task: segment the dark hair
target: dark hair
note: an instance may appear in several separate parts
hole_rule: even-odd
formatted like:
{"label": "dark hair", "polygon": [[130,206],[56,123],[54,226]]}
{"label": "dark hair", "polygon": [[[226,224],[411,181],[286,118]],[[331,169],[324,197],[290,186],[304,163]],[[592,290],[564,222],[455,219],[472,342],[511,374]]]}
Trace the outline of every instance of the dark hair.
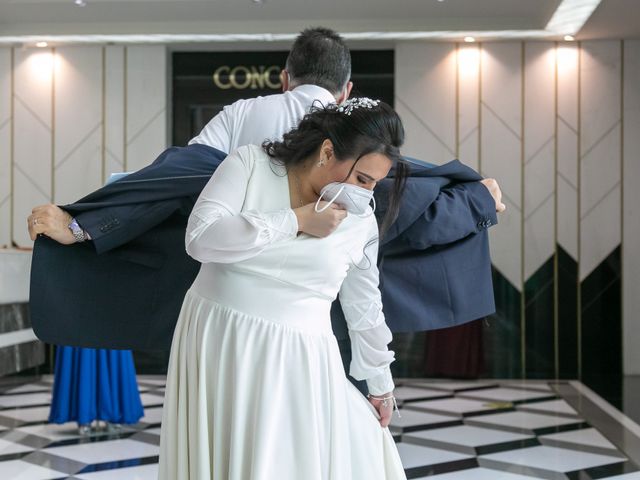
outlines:
{"label": "dark hair", "polygon": [[286,70],[290,73],[291,81],[294,85],[310,84],[319,86],[334,94],[340,92],[349,80],[351,73],[351,59],[350,52],[340,36],[333,30],[320,27],[304,29],[296,39],[286,61]]}
{"label": "dark hair", "polygon": [[404,141],[404,130],[399,116],[390,106],[383,102],[371,107],[361,106],[353,109],[349,114],[339,111],[340,106],[333,104],[322,106],[316,101],[297,127],[284,135],[282,141],[266,141],[261,145],[267,154],[287,168],[305,163],[310,157],[318,152],[324,140],[328,139],[332,142],[335,157],[339,161],[350,159],[356,159],[345,180],[350,176],[353,169],[361,157],[371,153],[379,153],[388,157],[394,166],[393,188],[390,189],[388,209],[380,226],[380,239],[395,220],[398,213],[400,200],[408,171],[399,149]]}

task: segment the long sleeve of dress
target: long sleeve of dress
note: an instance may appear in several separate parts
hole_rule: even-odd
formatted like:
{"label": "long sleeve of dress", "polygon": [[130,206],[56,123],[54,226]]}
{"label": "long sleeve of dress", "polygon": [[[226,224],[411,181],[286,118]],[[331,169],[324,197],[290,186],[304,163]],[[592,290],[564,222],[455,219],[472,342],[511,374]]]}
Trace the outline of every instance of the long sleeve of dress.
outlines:
{"label": "long sleeve of dress", "polygon": [[379,272],[376,264],[378,251],[378,228],[373,216],[371,220],[372,227],[367,238],[375,239],[365,249],[365,258],[358,264],[350,267],[339,293],[340,301],[349,331],[352,350],[352,357],[349,374],[357,380],[366,380],[369,392],[373,395],[379,395],[392,391],[394,386],[389,365],[394,361],[394,353],[386,347],[392,339],[392,333],[386,324],[382,308],[381,294],[379,288]]}
{"label": "long sleeve of dress", "polygon": [[250,258],[260,253],[268,244],[295,237],[298,229],[297,219],[293,210],[289,208],[268,212],[261,212],[253,210],[241,211],[253,165],[252,146],[239,148],[225,159],[216,170],[198,198],[189,218],[185,237],[186,251],[193,258],[202,263],[233,263]]}

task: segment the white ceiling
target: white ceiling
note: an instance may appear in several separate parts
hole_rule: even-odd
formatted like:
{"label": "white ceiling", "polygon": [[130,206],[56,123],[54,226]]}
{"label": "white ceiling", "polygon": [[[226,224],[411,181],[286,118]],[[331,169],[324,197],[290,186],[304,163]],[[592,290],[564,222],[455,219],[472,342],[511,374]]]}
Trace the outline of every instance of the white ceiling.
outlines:
{"label": "white ceiling", "polygon": [[[111,34],[245,34],[259,33],[295,34],[307,26],[321,25],[333,28],[340,32],[354,32],[507,31],[542,31],[562,0],[407,0],[265,0],[261,5],[248,0],[87,0],[88,6],[76,7],[72,0],[0,0],[0,38],[29,35]],[[640,0],[603,0],[576,38],[640,38]]]}
{"label": "white ceiling", "polygon": [[611,38],[640,38],[640,0],[603,0],[603,1],[588,20],[581,30],[577,38],[582,39]]}
{"label": "white ceiling", "polygon": [[387,22],[409,24],[429,29],[474,29],[478,28],[497,29],[532,29],[543,28],[561,0],[447,0],[440,2],[433,0],[266,0],[261,5],[248,0],[87,0],[87,7],[76,7],[72,0],[0,0],[0,23],[3,28],[12,29],[24,24],[72,24],[88,22],[101,24],[115,22],[128,24],[135,23],[147,24],[158,23],[169,25],[175,22],[264,22],[261,32],[274,30],[268,27],[271,22],[293,21],[312,22],[318,20],[362,23],[368,25],[370,30],[386,30]]}

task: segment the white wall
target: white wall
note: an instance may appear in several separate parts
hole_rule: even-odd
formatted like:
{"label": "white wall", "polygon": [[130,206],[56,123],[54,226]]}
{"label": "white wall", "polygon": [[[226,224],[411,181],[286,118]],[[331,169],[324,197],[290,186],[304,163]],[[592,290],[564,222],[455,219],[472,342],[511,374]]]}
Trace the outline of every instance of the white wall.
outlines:
{"label": "white wall", "polygon": [[26,227],[26,218],[33,206],[51,202],[58,204],[70,203],[100,186],[109,174],[117,171],[138,169],[151,162],[167,145],[167,55],[165,46],[69,46],[52,49],[0,48],[0,246],[31,247]]}

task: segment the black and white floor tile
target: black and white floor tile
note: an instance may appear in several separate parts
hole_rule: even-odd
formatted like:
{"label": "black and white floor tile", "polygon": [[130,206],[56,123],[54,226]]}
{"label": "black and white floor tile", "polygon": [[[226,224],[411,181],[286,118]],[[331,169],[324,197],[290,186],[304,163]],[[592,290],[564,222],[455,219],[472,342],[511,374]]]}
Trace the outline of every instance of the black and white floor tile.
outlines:
{"label": "black and white floor tile", "polygon": [[[462,480],[593,479],[640,480],[640,427],[577,382],[471,381],[467,382],[420,379],[397,380],[397,395],[401,417],[394,414],[391,428],[409,479]],[[52,385],[51,375],[30,379],[26,383],[0,386],[0,479],[39,480],[69,479],[84,480],[145,480],[156,479],[165,377],[140,375],[138,379],[145,415],[138,424],[123,427],[120,431],[98,431],[87,437],[79,436],[76,423],[59,425],[47,423]]]}

